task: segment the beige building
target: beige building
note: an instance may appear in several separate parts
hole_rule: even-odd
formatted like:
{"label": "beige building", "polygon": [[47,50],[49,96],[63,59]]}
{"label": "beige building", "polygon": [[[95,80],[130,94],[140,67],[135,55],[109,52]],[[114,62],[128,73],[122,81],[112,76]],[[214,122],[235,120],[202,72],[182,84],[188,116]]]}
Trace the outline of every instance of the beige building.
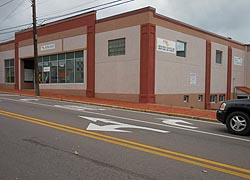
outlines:
{"label": "beige building", "polygon": [[[149,7],[98,20],[94,11],[38,27],[38,51],[39,56],[38,63],[40,86],[41,91],[45,91],[101,98],[147,103],[153,103],[195,108],[208,109],[218,108],[219,104],[226,99],[250,97],[250,46],[189,25],[157,14],[153,8]],[[16,33],[15,40],[0,44],[0,89],[34,89],[34,69],[32,29],[28,30]]]}

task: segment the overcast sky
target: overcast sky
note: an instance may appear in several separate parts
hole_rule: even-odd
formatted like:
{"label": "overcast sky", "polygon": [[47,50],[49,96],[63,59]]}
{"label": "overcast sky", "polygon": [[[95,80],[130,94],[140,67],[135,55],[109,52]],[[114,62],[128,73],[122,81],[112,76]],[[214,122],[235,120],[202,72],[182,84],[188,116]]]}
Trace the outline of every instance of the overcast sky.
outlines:
{"label": "overcast sky", "polygon": [[[98,19],[133,10],[149,6],[156,8],[156,12],[163,15],[194,26],[226,37],[230,37],[234,40],[244,43],[250,44],[250,0],[236,0],[238,1],[230,0],[135,0],[128,3],[103,10],[97,11],[97,17]],[[13,33],[6,34],[6,32],[13,31],[13,29],[2,31],[4,29],[20,25],[32,23],[31,10],[31,0],[0,0],[0,42],[15,38]],[[37,6],[37,17],[38,19],[61,15],[105,3],[112,2],[111,0],[36,0]],[[8,2],[11,2],[6,5],[3,5]],[[38,23],[47,23],[38,21]]]}

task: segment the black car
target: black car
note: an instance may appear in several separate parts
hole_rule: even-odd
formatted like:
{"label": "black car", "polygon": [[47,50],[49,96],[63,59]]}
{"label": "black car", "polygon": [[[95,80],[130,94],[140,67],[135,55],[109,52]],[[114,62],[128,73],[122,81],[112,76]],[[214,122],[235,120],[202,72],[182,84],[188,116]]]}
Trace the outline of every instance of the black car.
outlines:
{"label": "black car", "polygon": [[250,99],[242,99],[238,100],[232,100],[223,102],[220,107],[216,114],[217,120],[218,120],[224,124],[226,124],[226,126],[229,132],[234,134],[241,135],[246,135],[250,133]]}

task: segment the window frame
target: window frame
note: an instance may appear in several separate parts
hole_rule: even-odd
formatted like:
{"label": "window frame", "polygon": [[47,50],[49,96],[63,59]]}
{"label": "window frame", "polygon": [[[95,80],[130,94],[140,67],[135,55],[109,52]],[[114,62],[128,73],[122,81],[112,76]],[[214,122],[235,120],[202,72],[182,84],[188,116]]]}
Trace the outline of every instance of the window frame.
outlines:
{"label": "window frame", "polygon": [[125,55],[126,53],[126,38],[124,37],[122,38],[120,38],[108,40],[108,54],[109,58],[111,56],[118,56]]}
{"label": "window frame", "polygon": [[189,95],[184,95],[184,102],[187,103],[189,102]]}
{"label": "window frame", "polygon": [[225,101],[225,94],[220,94],[219,97],[219,102],[221,102]]}
{"label": "window frame", "polygon": [[[15,83],[15,62],[14,58],[10,59],[5,59],[4,62],[4,82],[7,84]],[[12,71],[14,75],[13,76],[13,81],[12,78],[11,73]],[[7,68],[8,70],[8,76],[7,73]],[[7,78],[6,76],[7,74]],[[8,78],[8,82],[7,80]]]}
{"label": "window frame", "polygon": [[198,98],[198,100],[199,102],[203,102],[203,95],[199,95]]}
{"label": "window frame", "polygon": [[[187,42],[181,41],[182,40],[177,40],[176,43],[176,56],[185,58],[187,54]],[[179,54],[183,52],[183,51],[178,51],[178,43],[180,43],[184,44],[184,54],[185,55]]]}
{"label": "window frame", "polygon": [[[81,51],[76,51],[70,52],[60,53],[44,56],[39,57],[39,64],[38,62],[39,68],[39,73],[43,76],[41,77],[42,81],[41,84],[62,84],[85,83],[84,75],[85,71],[84,66],[85,61],[84,57],[85,55],[84,50],[79,50]],[[48,73],[49,81],[44,82],[45,78],[44,80],[46,74],[44,74],[43,69],[45,67],[50,67],[50,72]],[[57,77],[53,76],[54,80],[52,82],[52,70],[51,72],[53,66],[54,70],[54,73],[56,73]],[[79,71],[78,72],[76,66],[76,62],[81,66]],[[67,73],[71,75],[67,77]],[[63,74],[60,77],[59,74]],[[66,68],[69,66],[71,68]],[[78,78],[76,77],[82,77],[80,78],[76,79]],[[77,71],[77,75],[76,76],[76,71]]]}
{"label": "window frame", "polygon": [[[223,51],[219,50],[216,50],[216,55],[215,60],[216,64],[222,64],[223,55]],[[218,56],[218,55],[219,55],[220,56]],[[219,57],[219,60],[218,58]]]}
{"label": "window frame", "polygon": [[210,103],[217,103],[217,95],[213,94],[211,95],[210,96]]}

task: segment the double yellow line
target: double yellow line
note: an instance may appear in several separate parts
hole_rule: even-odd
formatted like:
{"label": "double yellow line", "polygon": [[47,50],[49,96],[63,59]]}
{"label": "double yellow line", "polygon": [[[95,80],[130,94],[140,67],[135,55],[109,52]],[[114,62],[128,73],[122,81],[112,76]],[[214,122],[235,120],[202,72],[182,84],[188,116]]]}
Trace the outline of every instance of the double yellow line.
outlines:
{"label": "double yellow line", "polygon": [[229,174],[243,178],[250,179],[250,170],[238,167],[209,160],[180,153],[160,148],[131,141],[118,138],[97,133],[64,125],[51,122],[30,117],[1,110],[0,111],[0,115],[1,115],[33,123],[59,130],[70,133],[79,135],[106,142],[129,148],[148,153],[171,159],[202,167]]}

